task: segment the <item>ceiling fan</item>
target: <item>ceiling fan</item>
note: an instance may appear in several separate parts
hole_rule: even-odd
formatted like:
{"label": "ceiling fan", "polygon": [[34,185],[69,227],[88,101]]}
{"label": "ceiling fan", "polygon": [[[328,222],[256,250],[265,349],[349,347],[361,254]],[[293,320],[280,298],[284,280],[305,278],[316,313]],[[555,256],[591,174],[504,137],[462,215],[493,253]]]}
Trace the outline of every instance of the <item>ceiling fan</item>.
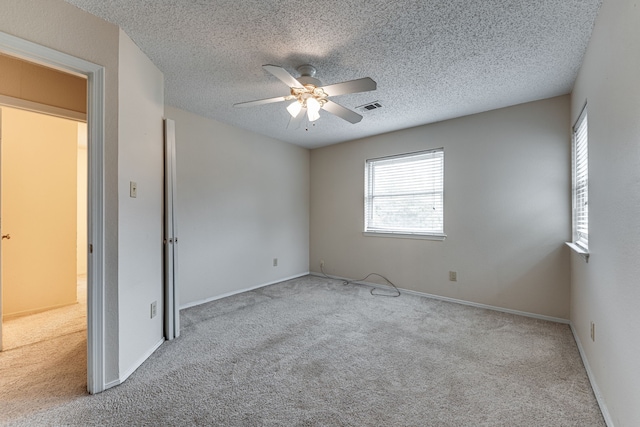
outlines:
{"label": "ceiling fan", "polygon": [[325,86],[319,80],[315,78],[316,70],[312,65],[300,65],[297,70],[302,76],[295,78],[283,68],[275,65],[262,65],[263,69],[285,83],[290,89],[289,95],[234,104],[235,107],[248,107],[284,101],[294,101],[286,108],[292,117],[292,124],[301,122],[306,116],[310,122],[319,119],[319,109],[327,111],[353,124],[362,121],[362,116],[328,99],[330,97],[346,94],[376,90],[377,86],[376,82],[368,77],[344,82]]}

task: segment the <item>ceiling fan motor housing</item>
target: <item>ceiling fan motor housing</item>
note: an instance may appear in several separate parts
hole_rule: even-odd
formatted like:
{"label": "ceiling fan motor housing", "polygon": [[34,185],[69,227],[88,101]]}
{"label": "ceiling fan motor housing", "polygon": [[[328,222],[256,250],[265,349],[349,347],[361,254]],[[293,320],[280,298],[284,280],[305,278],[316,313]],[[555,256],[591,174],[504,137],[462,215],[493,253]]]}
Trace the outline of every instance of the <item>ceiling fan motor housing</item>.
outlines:
{"label": "ceiling fan motor housing", "polygon": [[304,85],[311,84],[317,87],[323,86],[322,85],[321,81],[315,78],[314,77],[316,73],[316,69],[311,65],[307,64],[297,67],[297,71],[302,75],[296,79]]}
{"label": "ceiling fan motor housing", "polygon": [[313,85],[317,87],[321,87],[322,85],[323,84],[319,80],[309,76],[302,76],[297,78],[297,79],[302,85],[306,85],[310,84]]}

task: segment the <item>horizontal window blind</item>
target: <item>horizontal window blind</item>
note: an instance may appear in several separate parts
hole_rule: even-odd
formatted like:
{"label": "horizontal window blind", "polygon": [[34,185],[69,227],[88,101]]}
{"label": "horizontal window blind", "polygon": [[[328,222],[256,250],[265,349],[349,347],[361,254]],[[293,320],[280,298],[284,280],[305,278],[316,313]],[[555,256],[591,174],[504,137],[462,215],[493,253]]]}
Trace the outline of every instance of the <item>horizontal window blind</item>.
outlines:
{"label": "horizontal window blind", "polygon": [[573,129],[573,139],[574,145],[573,150],[574,156],[573,167],[574,171],[573,182],[573,215],[574,243],[588,251],[588,121],[586,107],[585,108]]}
{"label": "horizontal window blind", "polygon": [[397,233],[406,234],[444,234],[443,212],[444,208],[444,149],[438,149],[398,156],[367,160],[365,171],[365,232]]}

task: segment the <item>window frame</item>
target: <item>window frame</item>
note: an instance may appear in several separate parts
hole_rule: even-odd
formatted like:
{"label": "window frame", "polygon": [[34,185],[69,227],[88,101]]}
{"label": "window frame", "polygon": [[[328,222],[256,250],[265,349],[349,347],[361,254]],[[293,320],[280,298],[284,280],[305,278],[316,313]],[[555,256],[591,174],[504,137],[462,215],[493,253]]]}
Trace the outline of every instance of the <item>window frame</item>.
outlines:
{"label": "window frame", "polygon": [[[364,171],[364,228],[363,235],[368,236],[401,238],[435,240],[443,241],[446,237],[444,219],[444,205],[445,201],[444,194],[444,147],[375,158],[366,159]],[[441,194],[441,215],[439,219],[442,226],[440,230],[428,231],[417,230],[413,231],[398,227],[373,227],[370,225],[373,212],[370,206],[373,199],[377,195],[372,194],[373,184],[371,181],[374,167],[382,162],[393,161],[401,161],[405,158],[408,164],[417,157],[426,155],[436,153],[440,159],[439,167],[440,171],[439,179],[441,183],[441,187],[437,193]],[[406,194],[420,194],[420,192]]]}
{"label": "window frame", "polygon": [[589,250],[589,211],[588,207],[589,191],[588,127],[588,114],[586,103],[581,112],[572,129],[572,242],[570,246],[577,252],[588,258]]}

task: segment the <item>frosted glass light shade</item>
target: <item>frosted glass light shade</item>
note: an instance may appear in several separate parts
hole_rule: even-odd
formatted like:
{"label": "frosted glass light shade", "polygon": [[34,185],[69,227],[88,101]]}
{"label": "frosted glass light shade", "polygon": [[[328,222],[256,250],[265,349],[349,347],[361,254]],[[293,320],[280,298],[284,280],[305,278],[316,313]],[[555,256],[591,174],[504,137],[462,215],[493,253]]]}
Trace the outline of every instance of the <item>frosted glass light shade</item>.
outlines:
{"label": "frosted glass light shade", "polygon": [[317,120],[320,116],[319,114],[320,106],[319,102],[314,98],[309,98],[306,103],[307,105],[307,112],[309,121],[313,121]]}
{"label": "frosted glass light shade", "polygon": [[296,101],[292,103],[287,107],[287,110],[293,118],[297,117],[297,116],[300,112],[302,107],[300,103],[301,102]]}

